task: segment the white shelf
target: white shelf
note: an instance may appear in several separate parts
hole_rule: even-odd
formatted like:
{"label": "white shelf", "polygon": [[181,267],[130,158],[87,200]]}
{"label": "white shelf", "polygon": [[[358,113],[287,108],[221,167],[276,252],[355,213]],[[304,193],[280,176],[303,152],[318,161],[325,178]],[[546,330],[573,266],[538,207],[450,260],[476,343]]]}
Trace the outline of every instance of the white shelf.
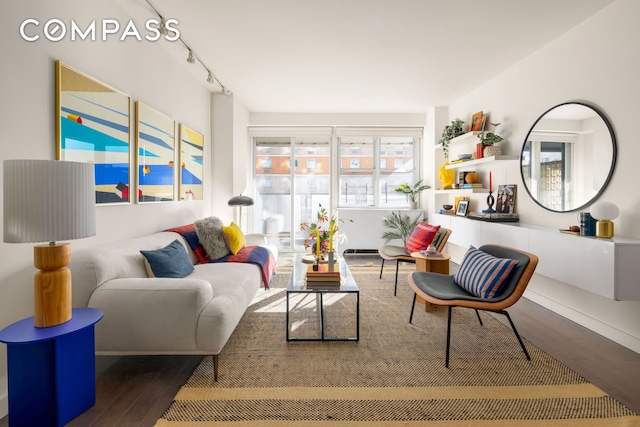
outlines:
{"label": "white shelf", "polygon": [[499,155],[497,156],[491,156],[473,160],[465,161],[459,163],[447,165],[444,169],[455,169],[464,168],[475,165],[496,161],[505,161],[518,160],[520,156],[516,155]]}
{"label": "white shelf", "polygon": [[[449,145],[456,143],[468,142],[467,140],[481,133],[481,131],[474,131],[472,132],[468,132],[457,137],[453,138],[450,140]],[[435,145],[435,149],[442,148],[442,143],[440,143]],[[473,142],[479,143],[479,139]]]}
{"label": "white shelf", "polygon": [[482,193],[488,193],[489,191],[488,189],[484,188],[474,188],[472,189],[453,189],[437,190],[436,189],[435,194],[455,194],[466,195]]}

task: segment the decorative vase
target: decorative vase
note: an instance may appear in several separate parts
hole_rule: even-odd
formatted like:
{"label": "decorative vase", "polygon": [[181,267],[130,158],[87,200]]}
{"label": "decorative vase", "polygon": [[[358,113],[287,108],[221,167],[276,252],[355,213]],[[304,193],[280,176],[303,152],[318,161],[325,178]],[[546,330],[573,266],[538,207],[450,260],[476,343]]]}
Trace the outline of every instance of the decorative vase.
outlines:
{"label": "decorative vase", "polygon": [[485,146],[483,153],[484,157],[488,157],[497,156],[502,154],[502,150],[500,146],[496,145]]}
{"label": "decorative vase", "polygon": [[477,143],[476,148],[476,159],[480,159],[484,157],[483,151],[484,149],[484,145],[481,143]]}

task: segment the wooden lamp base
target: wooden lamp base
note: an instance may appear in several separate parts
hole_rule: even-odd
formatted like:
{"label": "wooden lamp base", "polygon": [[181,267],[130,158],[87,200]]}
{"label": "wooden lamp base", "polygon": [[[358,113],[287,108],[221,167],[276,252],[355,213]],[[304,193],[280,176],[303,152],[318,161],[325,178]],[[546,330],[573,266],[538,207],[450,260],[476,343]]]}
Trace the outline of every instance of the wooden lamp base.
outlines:
{"label": "wooden lamp base", "polygon": [[71,245],[68,243],[40,245],[34,247],[34,266],[40,270],[34,277],[34,326],[41,328],[56,326],[72,319],[72,298],[71,271],[66,267],[71,259]]}

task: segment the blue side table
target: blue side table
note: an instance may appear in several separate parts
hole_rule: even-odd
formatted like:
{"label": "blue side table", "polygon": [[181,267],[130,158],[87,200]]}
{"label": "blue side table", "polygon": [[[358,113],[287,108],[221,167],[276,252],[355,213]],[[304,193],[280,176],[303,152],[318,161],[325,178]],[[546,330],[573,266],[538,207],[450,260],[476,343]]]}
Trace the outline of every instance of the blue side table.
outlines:
{"label": "blue side table", "polygon": [[102,311],[92,308],[74,308],[71,321],[56,326],[45,328],[36,328],[33,324],[33,317],[27,318],[6,327],[0,333],[0,342],[7,343],[8,371],[9,423],[10,427],[29,426],[62,426],[95,404],[96,398],[96,382],[94,326],[103,316]]}

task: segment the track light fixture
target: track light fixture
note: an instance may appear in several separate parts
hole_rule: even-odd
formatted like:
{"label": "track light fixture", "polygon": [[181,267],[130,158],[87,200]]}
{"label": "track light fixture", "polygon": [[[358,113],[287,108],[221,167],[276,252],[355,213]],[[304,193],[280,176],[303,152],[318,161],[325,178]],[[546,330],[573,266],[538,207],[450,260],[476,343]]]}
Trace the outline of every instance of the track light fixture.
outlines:
{"label": "track light fixture", "polygon": [[168,29],[167,31],[165,19],[160,16],[160,18],[159,31],[161,35],[167,35],[168,33]]}
{"label": "track light fixture", "polygon": [[191,49],[189,49],[188,57],[187,58],[187,62],[191,64],[193,64],[195,63],[195,59],[193,55],[193,53]]}
{"label": "track light fixture", "polygon": [[[225,95],[230,95],[232,94],[231,90],[227,89],[213,74],[210,69],[202,60],[192,49],[189,44],[187,44],[183,38],[179,36],[178,40],[184,45],[188,52],[187,63],[193,64],[197,61],[207,72],[207,76],[206,81],[210,84],[214,84],[216,83],[220,85],[222,89],[221,92]],[[150,6],[160,19],[159,30],[160,34],[165,35],[169,33],[166,26],[166,21],[157,9],[151,2],[150,0],[146,0],[147,4]]]}

